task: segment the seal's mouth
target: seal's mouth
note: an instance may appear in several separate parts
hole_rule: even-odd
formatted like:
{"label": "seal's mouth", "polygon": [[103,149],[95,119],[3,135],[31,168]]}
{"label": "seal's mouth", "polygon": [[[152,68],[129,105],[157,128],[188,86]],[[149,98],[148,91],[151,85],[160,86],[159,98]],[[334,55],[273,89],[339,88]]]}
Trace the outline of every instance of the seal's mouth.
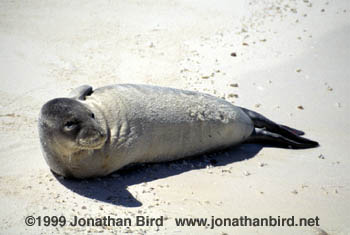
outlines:
{"label": "seal's mouth", "polygon": [[102,148],[107,138],[107,135],[101,130],[90,130],[92,129],[88,130],[81,131],[77,137],[77,142],[80,148],[83,149],[98,149]]}

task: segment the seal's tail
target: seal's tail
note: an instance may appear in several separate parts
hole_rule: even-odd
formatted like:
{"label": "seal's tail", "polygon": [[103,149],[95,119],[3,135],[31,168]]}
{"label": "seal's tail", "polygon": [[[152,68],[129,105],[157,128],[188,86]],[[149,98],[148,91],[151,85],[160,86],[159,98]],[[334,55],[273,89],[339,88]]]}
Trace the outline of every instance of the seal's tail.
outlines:
{"label": "seal's tail", "polygon": [[251,110],[244,108],[240,108],[252,119],[255,128],[254,132],[248,141],[253,142],[262,142],[274,145],[278,145],[292,148],[296,149],[305,148],[311,148],[319,146],[318,142],[301,137],[301,135],[304,135],[304,132],[287,126],[278,124],[268,119],[262,115],[258,113]]}

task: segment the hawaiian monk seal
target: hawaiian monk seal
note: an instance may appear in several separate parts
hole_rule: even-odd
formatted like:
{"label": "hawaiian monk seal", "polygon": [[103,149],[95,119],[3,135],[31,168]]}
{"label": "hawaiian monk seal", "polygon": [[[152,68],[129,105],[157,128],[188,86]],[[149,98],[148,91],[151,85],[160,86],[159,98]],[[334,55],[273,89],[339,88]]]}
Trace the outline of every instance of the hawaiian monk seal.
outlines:
{"label": "hawaiian monk seal", "polygon": [[43,154],[52,171],[66,177],[85,178],[103,176],[107,175],[131,163],[168,161],[206,152],[221,149],[247,141],[261,140],[284,145],[293,148],[306,148],[319,146],[317,142],[301,137],[304,133],[295,129],[274,123],[256,112],[236,106],[226,101],[204,93],[161,87],[145,85],[122,84],[103,87],[93,90],[91,86],[82,86],[74,90],[69,98],[58,98],[48,101],[41,109],[39,120],[39,133]]}

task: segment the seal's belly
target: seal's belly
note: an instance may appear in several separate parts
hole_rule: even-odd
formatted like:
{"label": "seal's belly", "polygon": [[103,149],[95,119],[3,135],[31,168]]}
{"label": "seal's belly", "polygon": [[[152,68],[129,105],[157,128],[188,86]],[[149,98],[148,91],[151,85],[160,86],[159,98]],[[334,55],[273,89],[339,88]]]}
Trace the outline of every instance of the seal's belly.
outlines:
{"label": "seal's belly", "polygon": [[253,124],[249,117],[239,108],[224,100],[205,94],[175,89],[142,85],[131,85],[126,84],[105,87],[95,90],[91,97],[87,97],[87,101],[101,107],[111,131],[110,135],[109,150],[118,163],[111,164],[120,164],[121,159],[125,160],[125,164],[136,162],[165,161],[178,159],[184,157],[234,145],[245,140],[253,132]]}

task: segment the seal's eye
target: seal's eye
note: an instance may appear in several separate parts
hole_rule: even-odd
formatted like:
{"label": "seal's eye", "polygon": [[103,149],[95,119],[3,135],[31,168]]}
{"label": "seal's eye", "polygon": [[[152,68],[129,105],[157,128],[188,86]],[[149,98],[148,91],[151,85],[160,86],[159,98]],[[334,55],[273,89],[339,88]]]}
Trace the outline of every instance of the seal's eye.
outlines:
{"label": "seal's eye", "polygon": [[77,122],[71,121],[67,121],[64,126],[64,130],[66,131],[70,131],[74,130],[77,126]]}
{"label": "seal's eye", "polygon": [[94,113],[91,113],[91,118],[95,119],[95,117]]}

